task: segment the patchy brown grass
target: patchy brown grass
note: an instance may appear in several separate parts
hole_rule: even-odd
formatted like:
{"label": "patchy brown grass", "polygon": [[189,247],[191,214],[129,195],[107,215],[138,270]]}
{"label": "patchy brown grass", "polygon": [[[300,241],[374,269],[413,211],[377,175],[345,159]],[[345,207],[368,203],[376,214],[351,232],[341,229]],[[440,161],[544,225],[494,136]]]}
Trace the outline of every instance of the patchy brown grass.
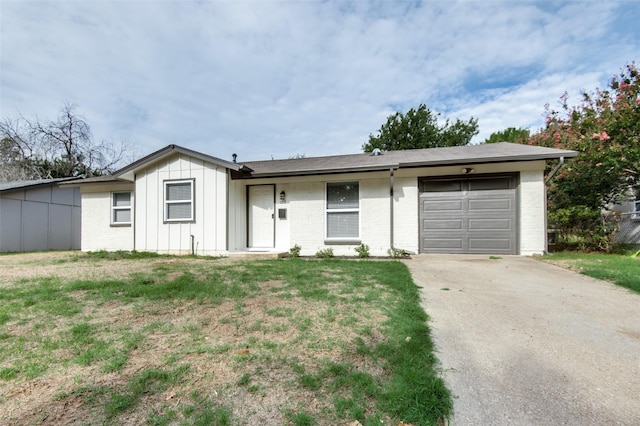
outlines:
{"label": "patchy brown grass", "polygon": [[[258,289],[246,297],[218,301],[171,299],[164,300],[103,298],[84,290],[69,293],[81,306],[80,312],[66,317],[28,310],[12,316],[0,330],[5,342],[26,341],[24,348],[47,359],[43,364],[46,369],[33,377],[20,373],[0,381],[0,424],[138,424],[153,423],[178,424],[193,421],[195,413],[209,413],[218,408],[226,409],[233,421],[219,424],[268,425],[292,424],[286,410],[307,413],[321,424],[355,424],[349,416],[337,419],[333,407],[336,396],[350,397],[349,391],[317,389],[300,385],[301,374],[318,375],[329,365],[346,365],[382,381],[387,373],[382,363],[359,352],[358,346],[372,347],[386,339],[379,329],[387,318],[383,287],[370,278],[370,285],[345,288],[344,276],[334,270],[322,273],[330,298],[300,297],[300,291],[277,279],[257,280]],[[222,276],[229,276],[252,270],[250,263],[223,259],[165,258],[108,260],[83,257],[77,253],[34,253],[21,255],[0,256],[0,290],[38,285],[38,279],[54,277],[62,284],[75,280],[121,280],[145,274],[163,282],[178,280],[186,274],[204,278],[212,269],[230,267]],[[83,348],[66,339],[73,327],[82,322],[93,328],[92,340],[108,343],[105,351],[123,349],[129,336],[138,336],[138,340],[125,355],[126,360],[120,368],[108,370],[105,358],[82,363],[76,360]],[[109,414],[107,408],[115,394],[126,395],[136,377],[148,370],[173,371],[185,366],[177,380],[142,393],[134,408]],[[8,350],[0,359],[0,369],[22,364],[25,350]],[[368,396],[365,410],[368,416],[375,412],[375,401]],[[48,348],[44,341],[63,343],[54,348]],[[378,415],[387,424],[392,421],[387,415]],[[378,299],[371,296],[371,290],[380,290]]]}

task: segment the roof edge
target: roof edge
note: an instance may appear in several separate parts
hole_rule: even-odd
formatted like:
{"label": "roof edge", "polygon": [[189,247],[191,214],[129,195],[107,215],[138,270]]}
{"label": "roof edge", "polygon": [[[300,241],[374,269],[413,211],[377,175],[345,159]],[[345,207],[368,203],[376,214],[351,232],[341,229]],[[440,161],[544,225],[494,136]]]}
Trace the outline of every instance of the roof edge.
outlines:
{"label": "roof edge", "polygon": [[244,175],[236,179],[252,179],[278,177],[307,176],[330,174],[350,173],[367,172],[373,172],[386,171],[392,169],[390,168],[397,169],[401,166],[397,164],[387,164],[383,166],[371,166],[359,167],[341,168],[327,169],[307,170],[288,172],[251,173],[250,175]]}
{"label": "roof edge", "polygon": [[229,169],[237,171],[241,170],[242,165],[228,161],[215,157],[174,144],[171,144],[135,161],[113,173],[113,177],[118,177],[168,155],[174,152],[180,153],[186,155],[219,165]]}
{"label": "roof edge", "polygon": [[[0,189],[0,192],[9,192],[34,188],[41,186],[52,185],[58,185],[58,186],[71,184],[74,181],[82,180],[82,177],[67,177],[65,178],[39,179],[14,181],[17,184],[22,184],[13,187],[5,188]],[[7,183],[12,183],[10,182],[4,182]]]}

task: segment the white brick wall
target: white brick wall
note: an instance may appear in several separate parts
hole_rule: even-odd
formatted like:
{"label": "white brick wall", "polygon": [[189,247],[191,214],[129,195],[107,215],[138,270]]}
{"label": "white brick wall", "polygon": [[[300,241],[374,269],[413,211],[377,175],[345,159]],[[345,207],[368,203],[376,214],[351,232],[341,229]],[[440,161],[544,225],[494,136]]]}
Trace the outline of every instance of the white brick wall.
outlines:
{"label": "white brick wall", "polygon": [[543,171],[523,171],[520,175],[520,186],[519,190],[520,200],[519,210],[520,214],[520,255],[527,255],[542,254],[546,249],[545,245],[546,241],[545,217],[546,213],[545,208],[545,192],[543,175]]}
{"label": "white brick wall", "polygon": [[[370,173],[267,179],[246,182],[237,189],[236,194],[245,194],[243,185],[254,184],[276,183],[276,193],[286,187],[288,216],[286,221],[276,221],[276,247],[284,252],[296,244],[302,248],[301,254],[311,256],[319,250],[331,247],[336,255],[356,256],[355,245],[325,245],[325,210],[326,182],[360,181],[360,241],[370,246],[371,255],[386,255],[391,245],[390,225],[389,172]],[[519,253],[523,255],[539,254],[545,250],[545,212],[543,172],[544,161],[530,162],[472,165],[476,174],[495,173],[520,173],[519,202]],[[402,169],[395,172],[394,181],[394,247],[416,254],[419,250],[419,240],[418,177],[429,176],[459,175],[462,166],[413,169]],[[235,219],[237,229],[247,222],[242,211]],[[283,206],[277,204],[276,209]]]}
{"label": "white brick wall", "polygon": [[313,255],[320,249],[324,248],[324,235],[325,231],[324,224],[325,200],[324,202],[325,187],[325,183],[320,181],[310,182],[291,183],[288,195],[290,207],[289,217],[291,238],[290,245],[292,248],[296,244],[302,248],[301,255],[308,256]]}
{"label": "white brick wall", "polygon": [[[386,255],[390,245],[390,233],[389,229],[390,217],[389,180],[384,172],[374,174],[359,174],[294,178],[285,180],[276,178],[270,182],[276,183],[276,195],[285,189],[286,197],[286,204],[276,204],[276,208],[287,208],[287,220],[276,219],[276,248],[286,251],[297,244],[302,248],[301,255],[312,256],[321,249],[332,248],[335,256],[356,256],[355,244],[325,244],[326,198],[326,182],[337,182],[358,181],[360,194],[360,241],[369,246],[371,255]],[[264,184],[266,180],[246,182],[248,184]],[[236,222],[243,222],[245,218],[236,217]]]}
{"label": "white brick wall", "polygon": [[[82,207],[82,218],[81,247],[82,251],[96,251],[105,250],[109,251],[124,250],[133,250],[133,226],[111,226],[111,191],[129,191],[133,189],[133,185],[120,185],[118,186],[100,186],[91,188],[81,187]],[[132,204],[134,204],[134,196],[132,193]],[[101,191],[99,192],[87,192],[89,191]]]}
{"label": "white brick wall", "polygon": [[419,249],[419,240],[418,231],[419,227],[418,212],[418,194],[417,177],[394,177],[394,197],[395,201],[394,218],[394,248],[405,250],[411,253],[417,253]]}

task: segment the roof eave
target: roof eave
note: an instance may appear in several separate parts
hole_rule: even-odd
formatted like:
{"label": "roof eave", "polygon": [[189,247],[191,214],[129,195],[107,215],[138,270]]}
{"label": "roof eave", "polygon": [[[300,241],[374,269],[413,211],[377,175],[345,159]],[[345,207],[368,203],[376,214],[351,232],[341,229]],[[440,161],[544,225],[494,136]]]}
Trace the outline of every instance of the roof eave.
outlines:
{"label": "roof eave", "polygon": [[102,177],[82,179],[75,181],[60,183],[59,186],[72,187],[78,187],[90,185],[104,185],[118,183],[134,183],[131,181],[122,179],[111,176],[106,176]]}
{"label": "roof eave", "polygon": [[530,161],[549,160],[563,158],[570,158],[577,157],[578,153],[574,151],[567,151],[563,153],[547,154],[537,154],[489,157],[475,158],[464,158],[445,160],[440,160],[413,162],[406,162],[398,164],[400,168],[432,167],[458,165],[469,164],[492,163],[500,163],[517,162]]}
{"label": "roof eave", "polygon": [[274,178],[278,177],[308,176],[330,174],[346,174],[364,172],[369,172],[386,171],[392,168],[396,169],[400,166],[397,164],[385,164],[387,165],[382,165],[358,167],[324,169],[322,169],[275,172],[257,173],[255,172],[249,175],[244,175],[238,179]]}

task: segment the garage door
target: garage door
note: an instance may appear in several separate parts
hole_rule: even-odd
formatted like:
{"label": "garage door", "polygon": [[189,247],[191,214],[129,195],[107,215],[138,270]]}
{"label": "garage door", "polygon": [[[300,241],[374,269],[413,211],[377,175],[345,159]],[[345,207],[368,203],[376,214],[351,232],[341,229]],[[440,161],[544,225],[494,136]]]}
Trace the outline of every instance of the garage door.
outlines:
{"label": "garage door", "polygon": [[441,179],[420,179],[420,251],[425,253],[517,254],[516,197],[516,179],[514,175],[503,176]]}

